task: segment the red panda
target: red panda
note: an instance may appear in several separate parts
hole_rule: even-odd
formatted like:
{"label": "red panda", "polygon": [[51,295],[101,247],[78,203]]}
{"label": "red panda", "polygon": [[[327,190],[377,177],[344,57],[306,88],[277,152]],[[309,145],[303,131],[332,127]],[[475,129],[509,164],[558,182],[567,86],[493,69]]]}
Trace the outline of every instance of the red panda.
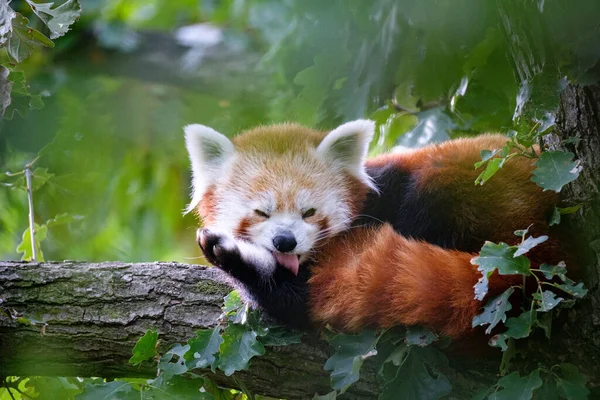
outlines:
{"label": "red panda", "polygon": [[[225,272],[250,299],[278,320],[294,327],[331,325],[348,332],[365,327],[388,327],[396,325],[421,325],[453,338],[459,338],[472,333],[471,322],[484,303],[474,299],[473,287],[481,276],[471,261],[486,240],[512,242],[517,239],[513,232],[531,225],[536,234],[547,233],[549,216],[557,200],[555,192],[544,192],[530,180],[532,160],[517,156],[504,165],[503,170],[481,187],[473,184],[478,174],[474,167],[483,149],[500,149],[508,140],[497,133],[453,140],[404,153],[393,153],[367,159],[368,148],[375,129],[373,121],[357,120],[342,125],[328,133],[293,124],[258,127],[230,139],[208,127],[196,124],[185,126],[186,143],[192,166],[192,198],[188,211],[195,210],[205,225],[197,233],[197,241],[207,260]],[[499,293],[522,278],[493,274],[488,297]]]}

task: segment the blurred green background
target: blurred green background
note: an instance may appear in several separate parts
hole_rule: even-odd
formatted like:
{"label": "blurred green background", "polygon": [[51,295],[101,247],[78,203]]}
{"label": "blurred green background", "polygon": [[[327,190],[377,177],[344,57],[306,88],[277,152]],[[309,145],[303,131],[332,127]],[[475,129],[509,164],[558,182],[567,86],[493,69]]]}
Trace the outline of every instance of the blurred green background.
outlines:
{"label": "blurred green background", "polygon": [[[202,262],[194,240],[197,223],[192,215],[181,216],[188,200],[189,173],[181,126],[198,121],[228,135],[261,124],[293,120],[327,130],[350,119],[371,117],[379,124],[372,152],[414,146],[492,130],[517,135],[522,143],[552,129],[560,92],[568,82],[588,84],[600,78],[600,2],[596,0],[563,1],[559,0],[417,0],[82,0],[83,15],[53,49],[41,49],[15,68],[25,73],[32,93],[40,93],[45,104],[42,109],[8,111],[0,122],[0,172],[17,172],[38,156],[34,199],[36,223],[40,224],[68,212],[70,223],[50,225],[41,246],[45,259]],[[0,185],[0,259],[21,259],[17,247],[27,227],[27,196],[17,178],[2,174]],[[26,2],[13,0],[10,7],[32,17]]]}

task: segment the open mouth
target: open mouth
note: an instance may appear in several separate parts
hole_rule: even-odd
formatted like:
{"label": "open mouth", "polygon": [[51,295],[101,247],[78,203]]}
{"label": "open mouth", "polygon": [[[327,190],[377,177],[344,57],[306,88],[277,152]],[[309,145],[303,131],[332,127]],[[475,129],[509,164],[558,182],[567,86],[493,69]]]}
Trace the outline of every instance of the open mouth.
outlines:
{"label": "open mouth", "polygon": [[277,262],[297,276],[299,268],[299,260],[300,256],[296,254],[289,253],[285,253],[273,252],[274,257],[276,258]]}

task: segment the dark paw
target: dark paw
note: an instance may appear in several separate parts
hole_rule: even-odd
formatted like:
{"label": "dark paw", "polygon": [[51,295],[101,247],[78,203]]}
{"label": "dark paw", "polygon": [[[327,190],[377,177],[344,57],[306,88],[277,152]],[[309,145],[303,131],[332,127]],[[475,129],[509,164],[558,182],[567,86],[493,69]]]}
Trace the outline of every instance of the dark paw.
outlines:
{"label": "dark paw", "polygon": [[229,235],[207,229],[199,229],[197,232],[197,242],[207,260],[214,265],[226,269],[232,268],[235,264],[240,263],[241,259],[239,249],[234,239]]}

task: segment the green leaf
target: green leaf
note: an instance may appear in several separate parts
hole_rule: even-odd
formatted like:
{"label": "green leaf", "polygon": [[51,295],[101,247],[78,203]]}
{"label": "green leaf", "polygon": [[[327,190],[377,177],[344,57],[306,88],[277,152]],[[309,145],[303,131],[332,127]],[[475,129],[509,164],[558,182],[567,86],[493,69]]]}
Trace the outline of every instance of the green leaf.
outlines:
{"label": "green leaf", "polygon": [[[482,185],[492,178],[503,166],[505,162],[509,160],[512,156],[510,156],[493,158],[489,160],[479,162],[475,164],[476,170],[480,165],[486,164],[485,170],[476,178],[475,183],[476,184]],[[485,155],[482,153],[482,157]],[[485,156],[487,156],[486,152]]]}
{"label": "green leaf", "polygon": [[[30,230],[29,226],[22,235],[22,239],[15,250],[19,253],[22,253],[21,260],[28,261],[33,261],[33,254]],[[44,261],[43,254],[41,250],[40,243],[46,239],[47,235],[48,228],[46,225],[42,225],[34,224],[35,242],[36,249],[37,255],[37,261]]]}
{"label": "green leaf", "polygon": [[500,295],[492,299],[486,304],[482,313],[474,317],[471,325],[474,327],[485,325],[489,325],[485,332],[486,334],[490,334],[493,328],[500,322],[504,322],[506,319],[506,312],[512,309],[512,306],[508,300],[510,296],[515,290],[511,287]]}
{"label": "green leaf", "polygon": [[545,278],[550,280],[556,276],[560,278],[563,282],[566,281],[566,273],[567,271],[565,263],[560,263],[557,265],[551,265],[543,263],[539,268],[545,277]]}
{"label": "green leaf", "polygon": [[518,339],[527,337],[530,333],[532,327],[536,320],[536,314],[535,310],[532,310],[521,313],[518,317],[512,317],[506,320],[505,326],[509,329],[503,334],[510,338]]}
{"label": "green leaf", "polygon": [[[75,378],[59,377],[48,377],[43,376],[39,377],[31,377],[24,381],[26,390],[24,392],[29,394],[31,389],[40,395],[35,397],[36,400],[74,399],[72,398],[81,392],[81,388],[74,382]],[[29,397],[22,396],[21,400],[29,400]],[[5,399],[0,394],[0,399]]]}
{"label": "green leaf", "polygon": [[266,335],[259,337],[259,341],[265,346],[288,346],[286,345],[301,343],[302,332],[291,330],[288,328],[281,326],[275,326],[267,328]]}
{"label": "green leaf", "polygon": [[435,333],[425,328],[418,326],[412,326],[407,328],[405,343],[408,345],[416,345],[422,347],[426,346],[436,341],[437,341],[438,337]]}
{"label": "green leaf", "polygon": [[561,220],[561,216],[564,215],[573,214],[580,210],[582,206],[583,205],[579,204],[574,206],[562,208],[558,207],[555,206],[552,213],[549,223],[549,226],[551,226],[559,224]]}
{"label": "green leaf", "polygon": [[188,363],[189,368],[205,368],[210,366],[214,373],[218,359],[216,358],[219,351],[219,347],[223,341],[220,334],[220,329],[217,325],[213,330],[200,330],[196,332],[196,337],[188,340],[189,350],[184,356]]}
{"label": "green leaf", "polygon": [[534,390],[542,386],[542,381],[539,375],[539,370],[535,370],[529,375],[524,377],[520,377],[518,372],[514,372],[502,378],[498,381],[498,385],[503,388],[492,394],[488,398],[488,400],[527,400],[532,399]]}
{"label": "green leaf", "polygon": [[531,236],[529,237],[520,244],[519,244],[517,249],[513,257],[517,257],[527,253],[533,248],[542,243],[548,240],[548,236],[545,235],[535,238]]}
{"label": "green leaf", "polygon": [[233,291],[224,297],[224,304],[222,309],[225,314],[229,313],[233,311],[237,311],[245,306],[238,292],[237,291]]}
{"label": "green leaf", "polygon": [[582,205],[580,204],[576,204],[578,205],[567,207],[562,208],[560,207],[556,207],[562,216],[563,215],[574,214],[582,208]]}
{"label": "green leaf", "polygon": [[327,371],[331,371],[331,384],[332,388],[338,390],[342,393],[351,385],[360,379],[360,369],[365,359],[376,354],[375,348],[378,339],[374,330],[365,330],[357,335],[339,334],[329,340],[329,344],[334,348],[335,352],[325,363],[324,368]]}
{"label": "green leaf", "polygon": [[560,224],[561,220],[561,214],[558,207],[555,206],[551,215],[549,222],[549,226],[557,225]]}
{"label": "green leaf", "polygon": [[169,378],[174,375],[180,375],[188,372],[188,367],[185,361],[185,354],[189,351],[190,347],[189,345],[174,344],[160,359],[158,365],[158,369],[161,371],[162,375]]}
{"label": "green leaf", "polygon": [[516,251],[516,247],[508,245],[502,242],[498,244],[486,241],[481,250],[479,256],[472,259],[471,263],[478,266],[478,271],[482,272],[483,275],[475,286],[475,298],[482,301],[488,290],[488,280],[492,273],[497,269],[499,274],[504,275],[511,274],[530,275],[530,262],[528,258],[524,256],[515,256]]}
{"label": "green leaf", "polygon": [[84,219],[84,217],[80,215],[72,215],[68,213],[64,213],[62,214],[56,215],[55,217],[46,221],[46,226],[50,227],[60,225],[68,224],[74,222],[80,221]]}
{"label": "green leaf", "polygon": [[8,53],[15,62],[19,63],[27,58],[36,50],[44,46],[49,47],[54,47],[54,43],[40,32],[28,26],[29,20],[19,13],[16,12],[12,20],[12,34],[8,40],[7,47]]}
{"label": "green leaf", "polygon": [[[2,103],[0,111],[0,117],[3,113],[5,119],[9,120],[13,118],[15,112],[19,113],[21,116],[25,116],[29,110],[40,109],[44,105],[40,95],[35,95],[29,92],[29,84],[26,82],[24,73],[21,71],[16,71],[6,65],[0,67],[2,74],[0,81],[3,85],[4,92],[2,94]],[[26,186],[23,178],[21,184],[15,185],[23,188]]]}
{"label": "green leaf", "polygon": [[582,298],[586,296],[588,291],[584,286],[583,282],[576,285],[571,284],[573,283],[566,283],[564,284],[554,284],[554,286],[559,288],[565,292],[577,298]]}
{"label": "green leaf", "polygon": [[571,161],[574,157],[573,153],[560,151],[546,151],[541,154],[539,158],[534,164],[536,167],[532,173],[534,176],[530,179],[544,190],[552,190],[560,193],[563,186],[575,180],[579,176],[581,169],[579,161]]}
{"label": "green leaf", "polygon": [[535,391],[535,398],[543,400],[560,400],[559,391],[557,385],[556,380],[552,379],[553,380],[545,380],[540,388]]}
{"label": "green leaf", "polygon": [[563,298],[559,297],[557,298],[555,294],[551,291],[543,291],[541,295],[538,293],[533,293],[533,298],[538,302],[539,306],[536,311],[545,312],[549,311],[557,306],[560,302],[564,300]]}
{"label": "green leaf", "polygon": [[258,341],[256,332],[249,330],[247,326],[236,324],[229,324],[222,334],[222,338],[223,342],[220,344],[219,351],[220,358],[218,362],[218,366],[228,377],[236,371],[247,369],[251,358],[258,355],[262,355],[266,352],[264,346]]}
{"label": "green leaf", "polygon": [[583,400],[589,398],[590,392],[586,387],[587,380],[586,376],[579,372],[578,368],[574,365],[570,364],[561,364],[557,367],[558,371],[557,385],[561,395],[570,400]]}
{"label": "green leaf", "polygon": [[536,325],[544,330],[545,336],[549,339],[551,338],[552,324],[553,320],[552,316],[552,312],[547,312],[540,315],[539,315],[536,321]]}
{"label": "green leaf", "polygon": [[81,12],[81,6],[77,0],[68,0],[54,8],[54,2],[44,3],[35,3],[30,0],[26,0],[32,10],[48,28],[51,32],[50,37],[52,40],[64,35],[68,31],[70,26],[78,19]]}
{"label": "green leaf", "polygon": [[75,396],[75,400],[113,400],[117,399],[124,400],[129,400],[140,399],[140,393],[134,389],[130,384],[122,381],[113,381],[100,384],[86,384],[85,388],[83,392]]}
{"label": "green leaf", "polygon": [[386,382],[379,397],[380,400],[394,400],[400,398],[404,400],[429,400],[438,399],[450,393],[452,387],[448,379],[436,369],[439,365],[443,367],[447,366],[447,359],[438,351],[430,347],[425,348],[413,347],[402,364],[398,369],[393,379]]}
{"label": "green leaf", "polygon": [[475,169],[477,169],[484,165],[484,164],[490,160],[502,150],[500,149],[496,149],[492,150],[481,150],[480,153],[481,157],[481,161],[478,162],[474,164]]}
{"label": "green leaf", "polygon": [[134,365],[138,365],[142,362],[150,359],[154,357],[157,353],[156,348],[158,340],[158,332],[155,330],[147,330],[145,334],[138,340],[133,349],[133,356],[129,359],[129,363]]}

